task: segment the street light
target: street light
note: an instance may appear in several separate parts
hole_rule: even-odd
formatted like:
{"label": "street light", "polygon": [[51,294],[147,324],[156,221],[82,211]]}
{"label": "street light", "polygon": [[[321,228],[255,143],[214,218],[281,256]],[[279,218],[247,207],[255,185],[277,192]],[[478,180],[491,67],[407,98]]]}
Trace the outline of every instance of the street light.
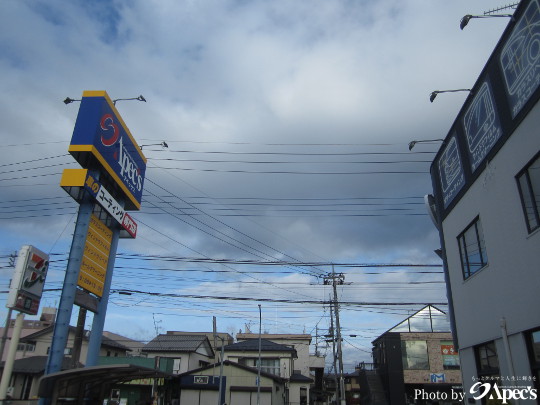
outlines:
{"label": "street light", "polygon": [[70,97],[66,97],[66,99],[62,101],[66,104],[66,105],[76,101],[80,101],[79,102],[82,100],[71,99]]}
{"label": "street light", "polygon": [[141,95],[137,96],[139,97],[131,98],[121,98],[113,100],[113,104],[116,104],[117,101],[126,100],[135,100],[139,101],[146,102],[146,99]]}
{"label": "street light", "polygon": [[444,140],[442,139],[434,139],[430,140],[414,140],[410,142],[409,143],[408,148],[409,146],[409,151],[411,151],[417,143],[427,143],[440,142],[444,142]]}
{"label": "street light", "polygon": [[[135,100],[140,101],[147,102],[145,98],[141,95],[137,96],[139,97],[129,98],[121,98],[113,100],[113,104],[115,105],[117,101],[126,100]],[[66,105],[76,101],[82,101],[78,99],[71,99],[70,97],[66,97],[66,99],[62,101],[66,104]]]}
{"label": "street light", "polygon": [[430,102],[433,102],[436,97],[439,93],[458,92],[462,92],[467,91],[465,92],[470,92],[473,90],[469,89],[457,89],[453,90],[436,90],[430,93]]}
{"label": "street light", "polygon": [[168,148],[168,144],[164,141],[160,142],[162,143],[150,144],[140,145],[140,149],[142,150],[144,146],[161,146],[163,148]]}
{"label": "street light", "polygon": [[467,26],[470,20],[474,18],[481,18],[502,17],[513,17],[513,15],[511,14],[503,14],[483,15],[472,15],[468,14],[463,17],[460,21],[460,29],[463,30],[465,26]]}

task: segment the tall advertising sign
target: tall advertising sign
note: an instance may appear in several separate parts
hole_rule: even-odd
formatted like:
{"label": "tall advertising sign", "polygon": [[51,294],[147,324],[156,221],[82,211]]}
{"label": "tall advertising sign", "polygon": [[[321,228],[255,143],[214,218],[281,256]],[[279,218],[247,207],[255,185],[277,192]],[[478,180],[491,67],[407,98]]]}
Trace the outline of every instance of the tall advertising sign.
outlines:
{"label": "tall advertising sign", "polygon": [[146,166],[146,159],[117,110],[115,106],[105,91],[84,91],[70,146],[68,150],[83,167],[87,167],[93,158],[103,168],[104,174],[108,175],[119,188],[120,192],[125,199],[125,210],[140,209]]}
{"label": "tall advertising sign", "polygon": [[30,245],[25,245],[20,249],[16,264],[15,271],[11,283],[6,307],[31,315],[37,315],[49,264],[49,255]]}
{"label": "tall advertising sign", "polygon": [[64,170],[60,183],[61,187],[80,204],[62,290],[45,374],[50,374],[61,370],[69,333],[69,324],[74,304],[94,312],[85,366],[97,365],[110,289],[118,240],[124,234],[132,238],[136,237],[137,224],[127,211],[140,209],[146,168],[146,159],[106,91],[84,91],[70,144],[68,150],[82,168]]}

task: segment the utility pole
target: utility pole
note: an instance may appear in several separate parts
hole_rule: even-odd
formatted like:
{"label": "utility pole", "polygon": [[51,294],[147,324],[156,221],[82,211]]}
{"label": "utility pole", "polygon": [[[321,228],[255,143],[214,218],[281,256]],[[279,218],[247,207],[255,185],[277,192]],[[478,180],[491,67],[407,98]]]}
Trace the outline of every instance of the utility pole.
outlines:
{"label": "utility pole", "polygon": [[324,280],[324,284],[331,284],[333,288],[334,297],[333,302],[334,312],[336,320],[337,344],[337,355],[339,363],[339,381],[340,401],[341,405],[346,405],[345,392],[344,381],[343,366],[342,345],[341,330],[339,316],[339,306],[337,292],[337,284],[344,285],[344,276],[342,273],[336,274],[333,264],[332,266],[332,273],[325,276]]}
{"label": "utility pole", "polygon": [[338,397],[338,393],[339,389],[338,378],[337,357],[336,352],[336,345],[335,332],[333,318],[333,306],[331,303],[330,308],[330,316],[331,326],[329,332],[329,334],[325,336],[330,337],[332,344],[333,362],[334,376],[336,392],[336,400]]}
{"label": "utility pole", "polygon": [[260,386],[261,380],[260,382],[261,376],[261,339],[262,323],[262,319],[261,304],[258,304],[259,312],[259,329],[258,350],[258,366],[257,387],[257,405],[260,405]]}

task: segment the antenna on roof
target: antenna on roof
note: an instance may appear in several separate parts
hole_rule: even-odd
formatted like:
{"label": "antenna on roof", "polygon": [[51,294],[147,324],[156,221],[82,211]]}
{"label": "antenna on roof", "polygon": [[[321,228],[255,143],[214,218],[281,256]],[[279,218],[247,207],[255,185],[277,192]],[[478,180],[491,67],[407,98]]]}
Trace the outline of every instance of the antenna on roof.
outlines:
{"label": "antenna on roof", "polygon": [[516,9],[519,3],[519,2],[517,3],[509,4],[507,5],[492,9],[484,12],[484,15],[488,15],[502,11],[509,9]]}

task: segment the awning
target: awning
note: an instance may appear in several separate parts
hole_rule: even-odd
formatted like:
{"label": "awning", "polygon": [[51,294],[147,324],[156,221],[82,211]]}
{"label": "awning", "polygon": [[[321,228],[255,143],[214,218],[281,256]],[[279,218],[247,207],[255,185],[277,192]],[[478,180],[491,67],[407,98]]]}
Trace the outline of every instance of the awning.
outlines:
{"label": "awning", "polygon": [[60,383],[71,384],[88,383],[95,384],[101,381],[112,384],[138,379],[147,378],[163,378],[172,377],[172,375],[153,369],[130,364],[120,364],[118,365],[112,365],[94,366],[67,370],[49,374],[44,376],[40,380],[38,394],[41,397],[51,397],[55,386]]}

